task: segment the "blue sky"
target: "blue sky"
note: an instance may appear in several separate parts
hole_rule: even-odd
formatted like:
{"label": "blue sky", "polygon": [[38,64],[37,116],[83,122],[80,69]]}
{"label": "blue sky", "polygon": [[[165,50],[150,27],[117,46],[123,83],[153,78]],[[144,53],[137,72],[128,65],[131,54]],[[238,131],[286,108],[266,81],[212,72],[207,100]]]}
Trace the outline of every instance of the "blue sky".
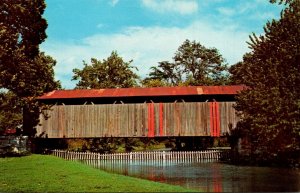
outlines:
{"label": "blue sky", "polygon": [[100,60],[106,59],[115,50],[126,61],[134,60],[132,64],[138,68],[137,74],[143,78],[147,76],[150,67],[155,66],[161,61],[171,61],[178,47],[187,39],[199,42],[207,48],[214,47],[218,49],[229,65],[234,64],[242,59],[243,54],[249,51],[247,46],[248,36],[253,32],[257,34],[263,33],[263,26],[268,20],[279,18],[281,8],[275,4],[271,4],[266,0],[46,0],[47,7],[44,16],[48,23],[47,33],[48,37],[41,46],[41,50],[56,59],[55,78],[61,81],[63,88],[70,89],[75,87],[76,81],[71,81],[73,74],[72,69],[83,67],[83,60],[89,63],[91,57]]}

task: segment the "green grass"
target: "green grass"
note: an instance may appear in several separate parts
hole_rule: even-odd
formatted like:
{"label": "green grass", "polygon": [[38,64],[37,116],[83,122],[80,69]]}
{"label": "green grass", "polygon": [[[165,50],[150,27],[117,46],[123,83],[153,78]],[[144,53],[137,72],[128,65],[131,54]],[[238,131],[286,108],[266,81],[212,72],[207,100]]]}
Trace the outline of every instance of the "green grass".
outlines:
{"label": "green grass", "polygon": [[0,179],[0,192],[183,192],[192,191],[182,187],[169,185],[121,175],[108,173],[85,165],[77,162],[63,160],[57,157],[42,155],[31,155],[31,156],[8,158],[0,158],[0,170],[1,174]]}

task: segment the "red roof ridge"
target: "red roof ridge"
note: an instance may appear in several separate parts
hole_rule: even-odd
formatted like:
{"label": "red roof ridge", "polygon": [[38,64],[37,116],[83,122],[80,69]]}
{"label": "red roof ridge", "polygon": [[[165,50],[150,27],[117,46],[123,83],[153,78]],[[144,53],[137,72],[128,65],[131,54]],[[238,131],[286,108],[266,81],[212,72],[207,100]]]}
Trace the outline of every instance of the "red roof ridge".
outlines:
{"label": "red roof ridge", "polygon": [[84,89],[62,90],[54,90],[50,92],[46,93],[38,98],[40,100],[70,98],[90,98],[113,97],[118,97],[151,96],[164,96],[187,95],[235,95],[246,87],[243,85],[231,85],[229,86],[187,86],[165,87],[155,87],[145,88],[141,87],[125,88],[89,89]]}

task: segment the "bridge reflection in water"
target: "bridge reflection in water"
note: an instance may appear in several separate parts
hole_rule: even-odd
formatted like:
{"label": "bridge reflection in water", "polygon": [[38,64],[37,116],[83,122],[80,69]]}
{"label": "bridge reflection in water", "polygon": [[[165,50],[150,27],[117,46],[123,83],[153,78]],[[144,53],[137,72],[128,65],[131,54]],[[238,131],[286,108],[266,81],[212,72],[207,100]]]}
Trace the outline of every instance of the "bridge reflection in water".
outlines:
{"label": "bridge reflection in water", "polygon": [[296,192],[300,191],[300,172],[296,170],[279,168],[253,167],[248,167],[236,166],[220,163],[210,160],[205,160],[195,163],[196,162],[176,161],[172,160],[168,161],[159,161],[151,160],[147,161],[135,160],[130,161],[118,160],[81,160],[81,162],[96,168],[109,172],[146,179],[159,182],[177,185],[200,191],[213,192],[257,192],[261,191],[276,192],[280,191],[283,192],[291,191]]}
{"label": "bridge reflection in water", "polygon": [[[80,162],[84,163],[90,166],[109,172],[114,173],[146,179],[153,181],[183,186],[194,189],[199,190],[199,188],[194,186],[193,184],[195,180],[196,174],[190,171],[196,163],[192,162],[171,160],[167,161],[148,160],[148,161],[135,160],[131,161],[117,160],[81,160]],[[196,177],[206,183],[204,191],[223,192],[221,177],[218,170],[214,170],[212,174],[215,180],[213,181],[207,181],[207,179],[201,179],[201,176]],[[210,164],[214,161],[210,160],[203,160],[200,164]]]}

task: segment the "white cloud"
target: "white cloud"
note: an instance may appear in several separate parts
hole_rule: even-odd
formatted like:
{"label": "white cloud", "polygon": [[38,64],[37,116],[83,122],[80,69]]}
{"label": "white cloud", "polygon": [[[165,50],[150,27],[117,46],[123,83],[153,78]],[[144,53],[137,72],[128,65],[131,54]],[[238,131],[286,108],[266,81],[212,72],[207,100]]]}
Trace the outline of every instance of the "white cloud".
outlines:
{"label": "white cloud", "polygon": [[120,0],[111,0],[111,4],[113,7],[117,5],[119,1]]}
{"label": "white cloud", "polygon": [[196,1],[192,0],[184,0],[186,1],[178,0],[144,0],[142,1],[144,6],[156,12],[164,13],[169,12],[173,12],[178,13],[182,15],[190,14],[195,13],[198,9],[198,5]]}
{"label": "white cloud", "polygon": [[100,29],[104,27],[104,24],[100,23],[96,25],[96,28]]}
{"label": "white cloud", "polygon": [[185,39],[195,40],[206,47],[216,47],[227,60],[229,64],[233,64],[241,60],[244,53],[248,50],[245,41],[248,40],[248,32],[240,32],[232,26],[226,26],[217,29],[210,24],[198,21],[193,23],[185,28],[180,28],[174,27],[170,28],[164,27],[129,27],[124,29],[122,33],[108,34],[98,34],[88,37],[77,42],[70,42],[72,43],[46,41],[42,46],[42,50],[57,60],[57,65],[55,69],[56,78],[62,82],[63,87],[68,88],[73,88],[77,82],[71,81],[73,74],[71,69],[83,67],[83,60],[89,63],[92,57],[102,60],[107,58],[114,49],[126,61],[133,59],[133,65],[139,68],[138,74],[143,78],[149,73],[149,68],[156,65],[161,61],[172,61],[175,52]]}
{"label": "white cloud", "polygon": [[223,15],[228,16],[233,16],[236,12],[237,11],[232,8],[224,7],[219,7],[221,8],[217,8],[218,12]]}

